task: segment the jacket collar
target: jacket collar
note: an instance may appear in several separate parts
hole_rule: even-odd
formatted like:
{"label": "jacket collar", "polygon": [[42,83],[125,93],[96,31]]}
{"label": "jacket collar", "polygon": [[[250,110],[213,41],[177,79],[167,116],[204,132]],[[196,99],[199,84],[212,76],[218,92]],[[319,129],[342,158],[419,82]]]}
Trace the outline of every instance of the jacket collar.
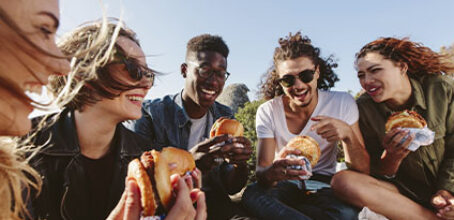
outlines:
{"label": "jacket collar", "polygon": [[[427,108],[424,94],[423,89],[421,83],[417,80],[410,77],[409,78],[412,89],[412,93],[410,99],[414,100],[412,105],[411,110],[416,110],[413,108],[418,107],[422,109],[422,110],[426,110]],[[378,104],[380,111],[384,113],[385,117],[389,117],[394,111],[387,107],[385,103],[383,102]]]}
{"label": "jacket collar", "polygon": [[[57,156],[72,156],[80,154],[80,148],[77,131],[75,125],[74,111],[66,109],[61,112],[61,113],[56,115],[58,118],[56,122],[49,129],[43,132],[50,132],[48,137],[50,137],[49,143],[43,145],[51,145],[45,148],[42,153],[45,154]],[[137,148],[137,144],[131,142],[140,142],[139,137],[131,132],[122,125],[122,123],[118,123],[114,136],[118,141],[116,142],[120,144],[119,148],[120,150],[120,155],[125,156],[136,156],[141,154],[141,150]],[[50,117],[50,118],[54,117],[55,115]]]}

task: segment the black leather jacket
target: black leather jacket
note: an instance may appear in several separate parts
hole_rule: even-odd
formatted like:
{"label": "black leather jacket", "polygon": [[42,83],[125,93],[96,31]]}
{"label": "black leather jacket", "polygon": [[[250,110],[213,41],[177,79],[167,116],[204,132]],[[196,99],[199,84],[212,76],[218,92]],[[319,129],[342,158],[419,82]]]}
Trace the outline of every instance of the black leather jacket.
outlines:
{"label": "black leather jacket", "polygon": [[[42,145],[49,141],[41,151],[32,159],[30,163],[40,174],[43,180],[43,186],[38,198],[33,200],[31,206],[31,213],[34,219],[89,219],[88,214],[88,197],[86,176],[81,163],[81,155],[74,121],[73,112],[65,110],[61,115],[55,124],[39,133],[35,140],[35,144]],[[127,129],[120,123],[116,127],[115,137],[117,145],[115,153],[115,164],[112,184],[106,187],[110,188],[109,192],[108,203],[105,213],[110,213],[118,202],[124,190],[127,168],[129,161],[140,156],[143,151],[150,150],[146,142],[143,138]]]}

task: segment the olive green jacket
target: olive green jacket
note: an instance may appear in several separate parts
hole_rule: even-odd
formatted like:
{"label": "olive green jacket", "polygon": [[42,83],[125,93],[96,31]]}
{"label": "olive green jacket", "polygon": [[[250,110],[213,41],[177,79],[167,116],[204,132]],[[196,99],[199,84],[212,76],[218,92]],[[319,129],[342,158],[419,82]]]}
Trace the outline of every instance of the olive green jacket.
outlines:
{"label": "olive green jacket", "polygon": [[[410,78],[412,89],[412,104],[410,109],[419,113],[427,122],[428,128],[435,132],[435,139],[432,145],[422,146],[415,152],[410,152],[408,156],[403,160],[396,174],[395,178],[392,182],[398,187],[403,194],[418,202],[427,206],[432,195],[441,189],[447,190],[454,193],[454,83],[453,79],[446,76],[440,76],[430,75],[418,80]],[[357,100],[360,116],[359,123],[371,161],[371,175],[377,175],[377,165],[383,152],[382,141],[385,134],[385,123],[387,119],[393,112],[383,103],[375,103],[368,94],[364,94]]]}

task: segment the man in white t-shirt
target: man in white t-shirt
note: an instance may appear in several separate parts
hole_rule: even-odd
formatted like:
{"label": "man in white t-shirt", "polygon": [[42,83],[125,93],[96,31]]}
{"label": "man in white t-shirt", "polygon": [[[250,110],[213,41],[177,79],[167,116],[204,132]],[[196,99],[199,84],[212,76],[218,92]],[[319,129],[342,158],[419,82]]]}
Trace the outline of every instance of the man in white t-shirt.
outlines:
{"label": "man in white t-shirt", "polygon": [[[256,117],[256,125],[258,140],[258,151],[256,175],[258,182],[249,186],[243,195],[243,203],[248,211],[255,215],[260,219],[357,219],[357,210],[337,199],[332,192],[329,184],[336,167],[337,145],[342,142],[345,155],[345,159],[350,168],[365,173],[369,173],[369,164],[362,161],[351,160],[358,155],[367,156],[358,124],[358,109],[352,96],[344,92],[332,92],[328,91],[338,79],[332,69],[335,65],[330,57],[325,60],[320,57],[320,50],[311,44],[310,39],[298,33],[279,40],[280,47],[276,48],[274,54],[274,67],[268,74],[268,78],[262,87],[262,91],[267,101],[259,107]],[[300,159],[292,159],[285,157],[290,154],[298,155],[299,151],[285,147],[289,139],[299,135],[309,135],[319,143],[321,154],[320,161],[313,167],[311,179],[302,181],[302,176],[311,174],[303,170],[291,168],[292,165],[304,165],[304,161]]]}

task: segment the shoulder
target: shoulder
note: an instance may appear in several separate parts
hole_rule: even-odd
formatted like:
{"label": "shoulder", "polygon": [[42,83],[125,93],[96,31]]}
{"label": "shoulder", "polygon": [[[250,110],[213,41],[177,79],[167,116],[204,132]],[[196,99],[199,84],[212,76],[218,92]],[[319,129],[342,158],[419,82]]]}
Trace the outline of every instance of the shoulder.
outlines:
{"label": "shoulder", "polygon": [[233,113],[231,109],[231,108],[216,101],[215,101],[213,105],[213,106],[216,110],[217,113],[222,117],[233,117]]}
{"label": "shoulder", "polygon": [[142,107],[145,113],[152,115],[154,112],[158,112],[163,111],[169,107],[170,106],[176,105],[175,100],[174,102],[175,95],[166,95],[165,97],[147,100],[143,102]]}
{"label": "shoulder", "polygon": [[443,75],[428,75],[421,80],[424,88],[437,89],[442,89],[446,91],[453,91],[454,87],[454,78],[453,76]]}
{"label": "shoulder", "polygon": [[338,91],[327,91],[319,90],[319,95],[323,96],[325,98],[323,99],[325,103],[341,105],[354,105],[355,103],[355,101],[352,95],[346,92]]}
{"label": "shoulder", "polygon": [[269,111],[273,109],[274,108],[276,108],[280,105],[278,104],[282,104],[282,96],[279,96],[272,99],[268,100],[261,104],[258,108],[263,111]]}

